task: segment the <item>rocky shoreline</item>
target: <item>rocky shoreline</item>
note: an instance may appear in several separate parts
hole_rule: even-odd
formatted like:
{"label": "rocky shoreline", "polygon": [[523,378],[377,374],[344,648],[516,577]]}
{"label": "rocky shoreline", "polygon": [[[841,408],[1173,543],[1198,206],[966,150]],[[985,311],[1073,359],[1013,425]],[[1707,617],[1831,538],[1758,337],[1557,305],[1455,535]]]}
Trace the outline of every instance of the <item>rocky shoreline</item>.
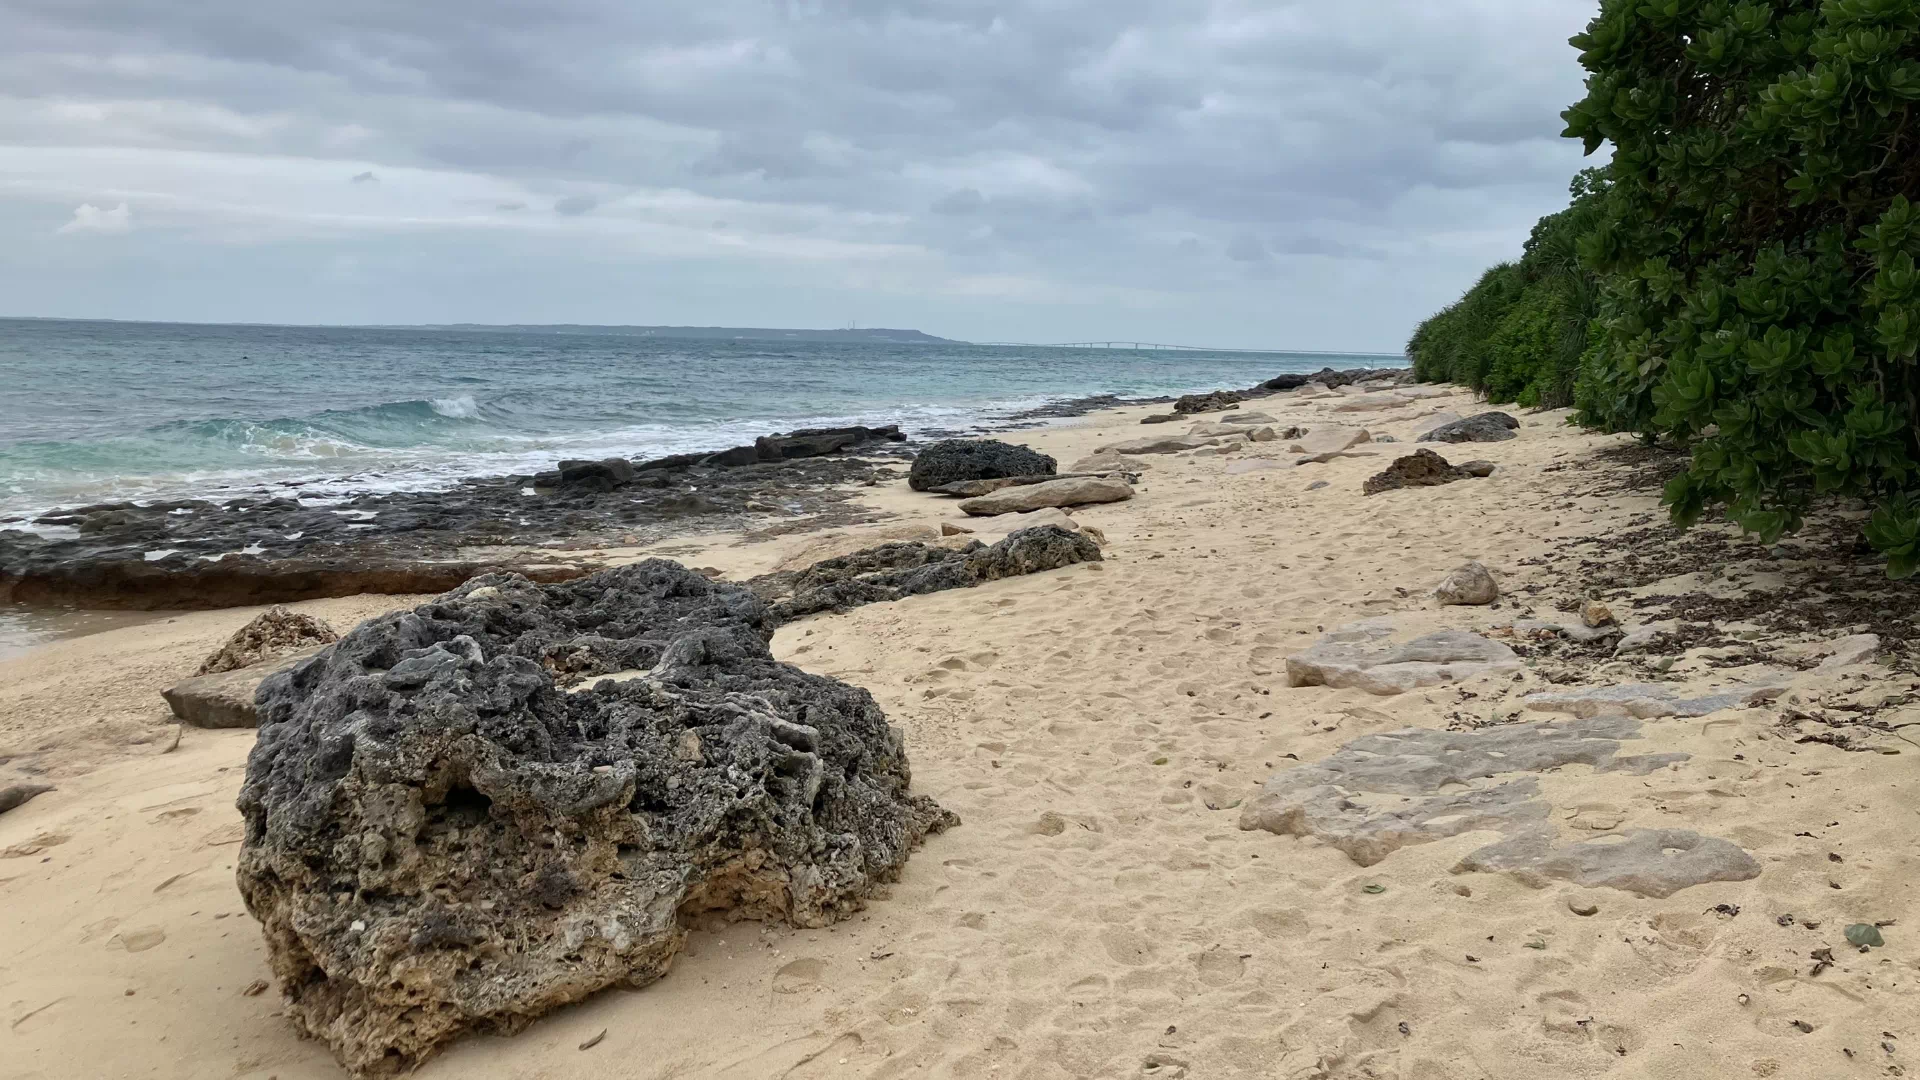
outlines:
{"label": "rocky shoreline", "polygon": [[[765,436],[748,446],[646,460],[565,461],[537,475],[469,478],[444,491],[395,492],[323,499],[303,498],[298,488],[271,497],[94,504],[0,523],[0,602],[31,606],[135,610],[185,610],[280,603],[339,596],[444,592],[485,573],[510,572],[551,584],[605,568],[597,549],[641,546],[692,533],[828,528],[874,520],[854,503],[853,490],[891,478],[916,447],[897,426],[811,429]],[[1282,375],[1242,391],[1219,391],[1221,399],[1253,400],[1315,381],[1331,387],[1383,377],[1410,378],[1405,369],[1328,371]],[[1008,430],[1112,407],[1168,400],[1095,395],[1011,414],[1004,419]]]}

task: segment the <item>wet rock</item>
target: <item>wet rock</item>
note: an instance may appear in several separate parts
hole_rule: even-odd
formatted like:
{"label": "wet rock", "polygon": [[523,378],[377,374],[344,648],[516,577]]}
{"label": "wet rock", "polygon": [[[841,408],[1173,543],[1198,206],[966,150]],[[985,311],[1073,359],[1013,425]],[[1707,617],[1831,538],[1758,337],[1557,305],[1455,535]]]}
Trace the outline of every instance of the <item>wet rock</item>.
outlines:
{"label": "wet rock", "polygon": [[21,782],[0,785],[0,815],[13,810],[42,794],[55,790],[52,785],[41,783]]}
{"label": "wet rock", "polygon": [[988,495],[963,501],[959,506],[962,511],[973,516],[993,516],[1006,513],[1016,513],[1051,507],[1066,507],[1123,501],[1133,497],[1133,488],[1123,480],[1092,477],[1074,477],[1035,484],[1006,488]]}
{"label": "wet rock", "polygon": [[1513,650],[1498,642],[1461,630],[1444,630],[1422,636],[1397,646],[1379,647],[1375,644],[1394,635],[1393,627],[1378,620],[1366,620],[1328,633],[1309,649],[1288,658],[1287,670],[1290,687],[1320,686],[1361,689],[1382,696],[1404,693],[1421,687],[1444,684],[1492,673],[1510,673],[1524,666]]}
{"label": "wet rock", "polygon": [[778,433],[757,438],[753,448],[758,462],[777,462],[825,455],[871,443],[904,441],[907,437],[895,424],[876,428],[861,426],[797,430],[789,433]]}
{"label": "wet rock", "polygon": [[195,674],[201,676],[249,667],[295,652],[310,651],[338,640],[339,635],[324,622],[311,616],[276,605],[247,623],[200,665]]}
{"label": "wet rock", "polygon": [[1772,699],[1785,691],[1789,684],[1783,679],[1743,684],[1694,698],[1683,698],[1670,686],[1658,684],[1632,684],[1530,694],[1524,700],[1526,708],[1537,711],[1570,713],[1581,718],[1619,713],[1640,718],[1669,716],[1699,717],[1724,709],[1748,705]]}
{"label": "wet rock", "polygon": [[1237,409],[1246,399],[1246,395],[1240,392],[1222,390],[1204,394],[1193,394],[1182,396],[1175,401],[1173,408],[1176,414],[1188,415]]}
{"label": "wet rock", "polygon": [[1411,455],[1399,458],[1385,470],[1369,478],[1363,485],[1363,493],[1369,495],[1406,488],[1436,486],[1472,477],[1477,474],[1463,467],[1455,467],[1444,458],[1430,450],[1422,449]]}
{"label": "wet rock", "polygon": [[210,729],[251,728],[257,726],[256,694],[261,683],[269,676],[288,669],[319,653],[327,646],[312,646],[243,668],[227,669],[186,679],[160,692],[174,716],[188,726]]}
{"label": "wet rock", "polygon": [[1448,575],[1436,589],[1434,595],[1442,606],[1462,605],[1484,605],[1493,603],[1500,595],[1498,584],[1489,570],[1478,561],[1470,561]]}
{"label": "wet rock", "polygon": [[1520,424],[1517,419],[1503,412],[1490,411],[1477,414],[1435,427],[1419,435],[1417,441],[1454,443],[1471,442],[1495,442],[1513,439]]}
{"label": "wet rock", "polygon": [[765,575],[747,583],[755,593],[770,602],[773,619],[782,622],[825,611],[843,612],[869,603],[888,602],[914,595],[971,587],[987,582],[1087,562],[1104,561],[1098,541],[1057,525],[1046,524],[1015,531],[991,546],[975,541],[960,549],[910,542],[889,544],[819,563],[799,573]]}
{"label": "wet rock", "polygon": [[1057,474],[1057,463],[1053,458],[1024,447],[993,440],[946,440],[929,446],[915,457],[908,479],[911,490],[924,491],[955,482]]}
{"label": "wet rock", "polygon": [[[773,661],[767,647],[772,625],[765,605],[748,592],[657,559],[546,588],[512,576],[487,577],[414,610],[366,621],[327,652],[269,680],[260,693],[262,724],[238,803],[247,824],[237,875],[249,911],[261,924],[288,1018],[361,1076],[411,1070],[464,1031],[517,1032],[539,1015],[615,984],[639,987],[665,974],[693,920],[753,918],[819,928],[857,911],[874,888],[896,878],[913,846],[956,820],[925,797],[914,795],[900,737],[866,691]],[[558,683],[626,669],[645,675],[563,691]],[[698,754],[684,753],[686,734],[696,735]]]}

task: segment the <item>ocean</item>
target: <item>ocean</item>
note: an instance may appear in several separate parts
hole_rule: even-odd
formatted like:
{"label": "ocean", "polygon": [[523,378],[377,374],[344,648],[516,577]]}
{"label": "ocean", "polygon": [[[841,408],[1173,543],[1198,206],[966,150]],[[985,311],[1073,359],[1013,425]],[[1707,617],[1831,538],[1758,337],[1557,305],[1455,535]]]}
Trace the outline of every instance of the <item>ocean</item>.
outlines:
{"label": "ocean", "polygon": [[1404,356],[1023,348],[953,344],[798,343],[452,330],[168,324],[0,319],[0,528],[17,527],[49,508],[104,501],[194,497],[231,498],[298,484],[304,494],[434,489],[468,476],[531,473],[561,458],[650,457],[743,444],[764,433],[810,426],[898,423],[910,433],[971,428],[1020,409],[1098,393],[1145,396],[1245,387],[1284,372],[1405,365]]}

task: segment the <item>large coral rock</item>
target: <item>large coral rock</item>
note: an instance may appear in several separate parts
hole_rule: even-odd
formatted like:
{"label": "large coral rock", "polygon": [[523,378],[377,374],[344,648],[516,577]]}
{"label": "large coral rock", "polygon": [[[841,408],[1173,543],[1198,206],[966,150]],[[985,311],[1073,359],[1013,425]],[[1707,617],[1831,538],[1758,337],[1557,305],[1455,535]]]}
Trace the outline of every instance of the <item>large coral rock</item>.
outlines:
{"label": "large coral rock", "polygon": [[936,442],[916,455],[909,474],[909,487],[916,491],[925,491],[955,482],[1056,474],[1058,465],[1054,458],[1031,449],[994,440],[956,440]]}
{"label": "large coral rock", "polygon": [[194,674],[202,676],[250,667],[274,659],[333,643],[340,636],[324,622],[311,616],[276,605],[249,622],[203,662]]}
{"label": "large coral rock", "polygon": [[1238,391],[1222,390],[1203,394],[1193,394],[1185,395],[1177,399],[1173,406],[1175,413],[1187,415],[1223,411],[1237,409],[1241,403],[1247,400],[1247,395]]}
{"label": "large coral rock", "polygon": [[1046,524],[1017,531],[991,545],[974,542],[960,549],[910,542],[888,544],[819,563],[797,574],[767,574],[749,583],[753,590],[771,603],[773,617],[785,621],[824,611],[844,611],[870,603],[894,601],[910,596],[974,586],[990,581],[1064,567],[1078,563],[1104,561],[1100,546],[1094,539],[1058,525]]}
{"label": "large coral rock", "polygon": [[[901,739],[867,691],[772,660],[768,609],[752,593],[657,559],[552,587],[501,574],[478,579],[421,607],[364,622],[328,651],[268,681],[260,691],[261,728],[238,803],[247,823],[237,876],[248,910],[260,921],[290,1019],[360,1075],[409,1070],[463,1031],[515,1032],[540,1014],[616,983],[639,987],[666,974],[692,918],[758,918],[817,928],[856,911],[876,885],[896,878],[914,845],[956,820],[926,797],[914,795]],[[644,673],[625,681],[589,679],[621,672]]]}
{"label": "large coral rock", "polygon": [[1489,464],[1482,472],[1477,462],[1455,467],[1443,457],[1430,450],[1420,449],[1413,454],[1397,458],[1389,468],[1369,478],[1363,485],[1363,494],[1370,495],[1400,489],[1441,485],[1465,479],[1490,475],[1493,470]]}

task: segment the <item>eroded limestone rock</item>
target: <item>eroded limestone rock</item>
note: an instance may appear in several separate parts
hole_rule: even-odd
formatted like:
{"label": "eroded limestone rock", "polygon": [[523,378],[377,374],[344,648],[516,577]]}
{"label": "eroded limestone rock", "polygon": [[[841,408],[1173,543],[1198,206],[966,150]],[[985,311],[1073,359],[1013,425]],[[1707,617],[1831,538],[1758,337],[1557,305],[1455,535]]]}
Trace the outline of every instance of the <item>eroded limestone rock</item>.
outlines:
{"label": "eroded limestone rock", "polygon": [[1442,606],[1461,605],[1488,605],[1498,599],[1500,594],[1499,586],[1492,574],[1485,566],[1477,561],[1470,561],[1447,575],[1435,590],[1435,598]]}
{"label": "eroded limestone rock", "polygon": [[1381,696],[1398,694],[1422,687],[1454,682],[1484,674],[1514,672],[1524,665],[1507,645],[1461,630],[1444,630],[1422,636],[1397,646],[1379,647],[1372,644],[1392,636],[1392,627],[1374,619],[1335,630],[1286,662],[1290,687],[1323,685],[1334,688],[1356,688]]}
{"label": "eroded limestone rock", "polygon": [[915,458],[908,477],[909,488],[916,491],[925,491],[956,482],[1056,474],[1057,462],[1051,457],[1028,448],[995,440],[976,440],[954,439],[935,443],[919,453]]}
{"label": "eroded limestone rock", "polygon": [[959,504],[962,511],[972,516],[991,516],[1029,511],[1051,507],[1066,507],[1123,501],[1133,497],[1133,487],[1120,479],[1092,477],[1075,477],[1039,483],[1007,487],[979,497],[966,500]]}
{"label": "eroded limestone rock", "polygon": [[[1413,454],[1396,459],[1389,468],[1369,478],[1363,485],[1363,494],[1370,495],[1398,489],[1441,485],[1472,477],[1490,475],[1493,469],[1491,463],[1469,463],[1463,466],[1454,466],[1443,457],[1430,450],[1420,449]],[[1474,467],[1481,464],[1487,464],[1484,473]]]}
{"label": "eroded limestone rock", "polygon": [[1724,709],[1747,705],[1772,699],[1789,688],[1785,679],[1744,684],[1695,698],[1683,698],[1670,686],[1658,684],[1629,684],[1607,687],[1591,687],[1568,691],[1529,694],[1524,700],[1527,708],[1534,711],[1561,712],[1583,717],[1593,717],[1612,713],[1644,718],[1668,716],[1699,717]]}
{"label": "eroded limestone rock", "polygon": [[772,618],[782,622],[825,611],[844,611],[870,603],[894,601],[909,596],[974,586],[985,582],[1104,559],[1098,542],[1092,537],[1054,525],[1043,525],[1014,532],[990,546],[976,541],[958,549],[915,542],[892,543],[821,562],[801,572],[763,575],[747,585],[770,604]]}
{"label": "eroded limestone rock", "polygon": [[[358,1075],[404,1072],[465,1031],[515,1032],[543,1013],[617,983],[639,987],[665,974],[693,918],[757,918],[820,927],[856,911],[875,887],[896,877],[913,846],[956,820],[926,797],[914,795],[901,738],[866,691],[774,661],[767,648],[773,625],[765,605],[746,589],[712,581],[670,562],[652,560],[561,585],[539,586],[516,576],[483,577],[421,607],[366,621],[329,650],[269,680],[259,695],[262,723],[238,803],[247,825],[237,875],[248,910],[264,927],[268,958],[294,1025],[327,1044]],[[623,670],[645,675],[564,693],[560,686]]]}
{"label": "eroded limestone rock", "polygon": [[1557,844],[1549,804],[1540,798],[1536,773],[1572,764],[1642,776],[1688,757],[1683,754],[1621,755],[1621,741],[1639,735],[1639,721],[1619,715],[1514,725],[1467,732],[1409,729],[1361,737],[1323,760],[1277,773],[1241,813],[1240,828],[1323,840],[1363,866],[1372,866],[1401,848],[1477,831],[1500,831],[1505,839],[1469,853],[1453,872],[1509,872],[1537,887],[1555,879],[1661,897],[1703,882],[1749,880],[1760,873],[1756,861],[1732,843],[1683,830],[1635,830],[1564,845]]}
{"label": "eroded limestone rock", "polygon": [[1504,412],[1488,411],[1436,426],[1420,434],[1417,442],[1492,442],[1510,440],[1516,437],[1515,433],[1520,424],[1517,419]]}
{"label": "eroded limestone rock", "polygon": [[201,664],[194,674],[202,676],[250,667],[269,660],[333,643],[340,637],[325,621],[276,605],[249,622]]}

